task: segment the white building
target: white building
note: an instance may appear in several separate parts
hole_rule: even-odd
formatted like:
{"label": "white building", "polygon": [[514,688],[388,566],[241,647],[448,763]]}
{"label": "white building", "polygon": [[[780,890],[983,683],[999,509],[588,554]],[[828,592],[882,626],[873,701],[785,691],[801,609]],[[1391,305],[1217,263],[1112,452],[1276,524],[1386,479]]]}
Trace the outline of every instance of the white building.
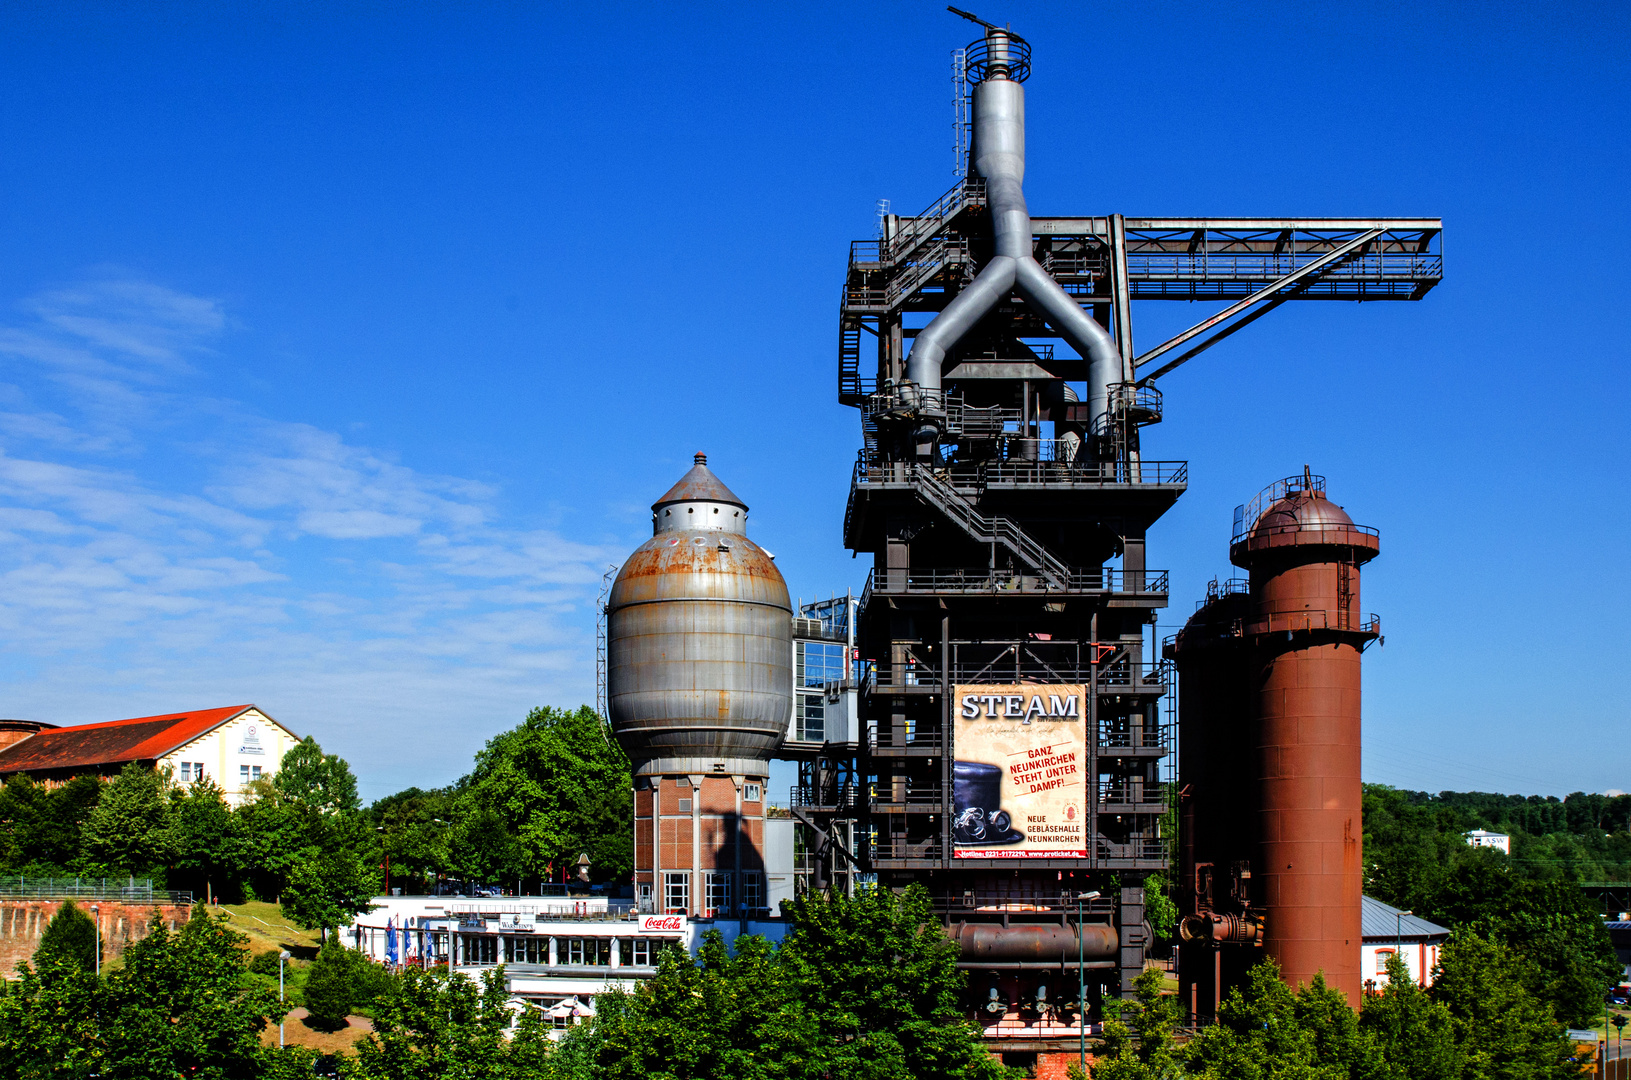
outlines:
{"label": "white building", "polygon": [[1396,951],[1404,960],[1413,978],[1421,987],[1431,985],[1433,968],[1438,964],[1440,946],[1450,933],[1448,929],[1365,895],[1362,899],[1362,976],[1368,987],[1379,988],[1388,984],[1387,962]]}
{"label": "white building", "polygon": [[1463,834],[1469,846],[1480,847],[1487,847],[1499,850],[1504,854],[1510,855],[1510,835],[1483,830],[1474,830]]}
{"label": "white building", "polygon": [[695,956],[708,929],[718,928],[728,943],[743,934],[757,934],[779,943],[790,924],[780,919],[693,919],[683,915],[637,914],[631,900],[612,900],[600,895],[567,895],[564,891],[556,895],[507,897],[462,897],[394,896],[374,898],[372,909],[341,930],[342,938],[383,964],[435,966],[452,960],[451,969],[479,980],[485,970],[504,964],[506,988],[512,998],[542,1009],[559,1030],[594,1012],[596,998],[611,988],[626,989],[655,974],[658,954],[666,946],[679,945]]}

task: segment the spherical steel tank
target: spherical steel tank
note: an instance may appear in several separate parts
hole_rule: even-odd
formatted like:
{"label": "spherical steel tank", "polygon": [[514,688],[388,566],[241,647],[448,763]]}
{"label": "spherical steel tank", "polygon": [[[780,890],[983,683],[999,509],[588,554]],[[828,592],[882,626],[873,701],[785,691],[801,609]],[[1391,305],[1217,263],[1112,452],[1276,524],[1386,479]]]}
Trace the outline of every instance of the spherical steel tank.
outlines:
{"label": "spherical steel tank", "polygon": [[719,773],[764,775],[768,758],[784,739],[792,708],[791,604],[786,585],[771,556],[746,536],[747,506],[713,475],[700,452],[692,469],[653,506],[654,536],[630,556],[618,573],[607,602],[607,695],[611,726],[634,763],[636,775]]}
{"label": "spherical steel tank", "polygon": [[1250,572],[1250,613],[1243,631],[1255,642],[1253,701],[1258,853],[1256,876],[1266,917],[1265,949],[1277,960],[1287,984],[1309,983],[1318,972],[1357,1007],[1361,995],[1362,811],[1361,771],[1361,651],[1377,634],[1377,625],[1359,614],[1359,567],[1380,551],[1376,530],[1355,525],[1343,509],[1325,498],[1323,479],[1306,475],[1275,486],[1283,491],[1232,545],[1231,559]]}

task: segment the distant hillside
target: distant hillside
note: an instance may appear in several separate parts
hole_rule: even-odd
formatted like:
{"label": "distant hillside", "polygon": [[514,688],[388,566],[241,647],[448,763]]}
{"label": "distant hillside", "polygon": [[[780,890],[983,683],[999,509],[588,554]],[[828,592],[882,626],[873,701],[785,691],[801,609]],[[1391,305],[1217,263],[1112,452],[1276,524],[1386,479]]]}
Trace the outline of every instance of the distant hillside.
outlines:
{"label": "distant hillside", "polygon": [[1478,828],[1511,835],[1511,859],[1503,860],[1517,877],[1539,881],[1631,881],[1631,795],[1608,796],[1578,792],[1564,798],[1446,791],[1435,794],[1371,784],[1365,786],[1364,820],[1367,891],[1391,903],[1421,903],[1468,853],[1464,833]]}

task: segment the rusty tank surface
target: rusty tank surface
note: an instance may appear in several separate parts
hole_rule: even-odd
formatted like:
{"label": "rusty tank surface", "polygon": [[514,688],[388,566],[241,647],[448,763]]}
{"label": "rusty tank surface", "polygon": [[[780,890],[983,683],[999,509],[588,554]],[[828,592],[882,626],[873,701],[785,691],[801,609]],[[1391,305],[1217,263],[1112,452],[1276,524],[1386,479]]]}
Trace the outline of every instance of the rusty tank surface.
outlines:
{"label": "rusty tank surface", "polygon": [[1277,483],[1255,500],[1264,509],[1242,508],[1229,557],[1250,574],[1250,606],[1242,632],[1253,644],[1251,703],[1256,790],[1256,863],[1252,887],[1264,915],[1266,952],[1277,960],[1287,985],[1307,984],[1319,972],[1356,1007],[1361,995],[1362,811],[1361,772],[1361,652],[1381,632],[1377,618],[1360,614],[1360,567],[1380,553],[1377,530],[1358,525],[1326,496],[1324,478],[1305,472]]}
{"label": "rusty tank surface", "polygon": [[1234,925],[1253,920],[1252,867],[1256,862],[1255,743],[1251,716],[1252,650],[1242,631],[1252,609],[1245,579],[1214,580],[1181,631],[1165,647],[1165,656],[1174,663],[1182,689],[1179,714],[1180,838],[1176,898],[1180,908],[1178,969],[1181,1001],[1192,1015],[1213,1015],[1227,988],[1242,983],[1248,968],[1264,956],[1260,948],[1238,949]]}
{"label": "rusty tank surface", "polygon": [[763,774],[785,735],[792,706],[791,602],[784,580],[770,555],[745,535],[748,507],[707,468],[705,455],[699,453],[687,474],[653,506],[653,536],[622,565],[607,599],[607,700],[610,725],[632,760],[637,778],[670,774]]}

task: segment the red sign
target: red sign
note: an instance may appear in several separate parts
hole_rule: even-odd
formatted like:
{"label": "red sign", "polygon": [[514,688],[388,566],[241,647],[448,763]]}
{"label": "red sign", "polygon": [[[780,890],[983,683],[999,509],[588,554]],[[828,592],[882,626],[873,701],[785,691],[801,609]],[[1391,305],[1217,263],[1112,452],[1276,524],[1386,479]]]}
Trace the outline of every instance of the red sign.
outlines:
{"label": "red sign", "polygon": [[647,934],[682,933],[686,930],[687,922],[687,915],[641,915],[638,933]]}

